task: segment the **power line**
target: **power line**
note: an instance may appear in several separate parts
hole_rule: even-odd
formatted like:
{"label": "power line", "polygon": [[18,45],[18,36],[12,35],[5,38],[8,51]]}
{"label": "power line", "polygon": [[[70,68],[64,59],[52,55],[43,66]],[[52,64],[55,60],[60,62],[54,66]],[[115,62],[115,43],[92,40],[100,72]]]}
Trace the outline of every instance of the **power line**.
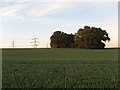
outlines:
{"label": "power line", "polygon": [[32,42],[30,42],[34,44],[32,45],[34,48],[38,48],[36,47],[40,45],[37,44],[39,43],[38,38],[34,37],[36,38],[32,38]]}
{"label": "power line", "polygon": [[48,48],[48,44],[46,44],[46,48]]}
{"label": "power line", "polygon": [[13,39],[12,44],[13,49],[15,46],[15,41]]}

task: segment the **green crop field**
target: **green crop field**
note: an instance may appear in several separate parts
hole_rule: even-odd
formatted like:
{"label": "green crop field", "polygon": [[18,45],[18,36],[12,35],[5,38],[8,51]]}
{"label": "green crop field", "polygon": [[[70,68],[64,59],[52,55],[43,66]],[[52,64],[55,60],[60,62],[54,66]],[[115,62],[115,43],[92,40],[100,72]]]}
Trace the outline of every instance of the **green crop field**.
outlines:
{"label": "green crop field", "polygon": [[27,49],[3,49],[2,52],[3,61],[2,62],[2,84],[3,88],[118,88],[118,49],[68,49],[62,49],[64,48],[58,49],[34,49],[31,48]]}

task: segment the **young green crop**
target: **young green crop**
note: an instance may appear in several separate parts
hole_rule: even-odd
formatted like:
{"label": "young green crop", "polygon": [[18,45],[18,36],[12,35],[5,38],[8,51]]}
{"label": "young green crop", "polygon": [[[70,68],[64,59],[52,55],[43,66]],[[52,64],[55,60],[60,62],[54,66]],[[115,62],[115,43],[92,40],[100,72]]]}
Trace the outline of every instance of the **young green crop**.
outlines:
{"label": "young green crop", "polygon": [[116,49],[90,50],[92,49],[3,49],[3,75],[2,80],[3,84],[3,88],[117,88],[118,86],[118,50]]}

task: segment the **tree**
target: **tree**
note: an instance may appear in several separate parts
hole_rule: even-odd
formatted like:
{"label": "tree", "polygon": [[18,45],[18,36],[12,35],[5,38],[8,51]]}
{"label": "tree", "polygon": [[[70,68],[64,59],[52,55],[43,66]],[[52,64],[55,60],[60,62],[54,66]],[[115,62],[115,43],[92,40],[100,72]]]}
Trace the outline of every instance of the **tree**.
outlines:
{"label": "tree", "polygon": [[110,41],[110,39],[107,32],[106,31],[101,29],[102,28],[98,28],[86,26],[85,25],[84,29],[80,29],[76,32],[78,33],[75,33],[74,40],[74,47],[77,48],[88,48],[92,49],[90,48],[94,49],[99,48],[97,49],[101,48],[104,48],[105,46],[106,45],[102,42]]}
{"label": "tree", "polygon": [[51,42],[50,44],[52,48],[71,48],[73,45],[73,39],[74,35],[72,34],[67,34],[63,32],[59,31],[55,31],[51,37],[50,36]]}
{"label": "tree", "polygon": [[92,27],[88,26],[85,26],[84,29],[80,28],[74,35],[72,34],[67,34],[63,32],[59,31],[54,32],[52,36],[49,38],[51,39],[51,43],[50,44],[52,48],[83,48],[96,49],[100,49],[105,47],[105,43],[103,42],[110,41],[110,39],[107,32],[106,31],[101,29],[101,28]]}

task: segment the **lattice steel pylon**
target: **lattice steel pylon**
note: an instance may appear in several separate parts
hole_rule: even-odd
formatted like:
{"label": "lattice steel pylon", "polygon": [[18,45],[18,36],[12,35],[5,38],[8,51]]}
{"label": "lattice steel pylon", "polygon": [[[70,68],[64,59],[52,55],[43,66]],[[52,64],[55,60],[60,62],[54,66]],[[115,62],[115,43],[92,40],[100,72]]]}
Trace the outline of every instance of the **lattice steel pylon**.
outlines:
{"label": "lattice steel pylon", "polygon": [[38,48],[36,47],[39,46],[38,42],[39,44],[38,38],[34,37],[36,38],[32,38],[32,42],[30,42],[34,44],[32,45],[34,48]]}

